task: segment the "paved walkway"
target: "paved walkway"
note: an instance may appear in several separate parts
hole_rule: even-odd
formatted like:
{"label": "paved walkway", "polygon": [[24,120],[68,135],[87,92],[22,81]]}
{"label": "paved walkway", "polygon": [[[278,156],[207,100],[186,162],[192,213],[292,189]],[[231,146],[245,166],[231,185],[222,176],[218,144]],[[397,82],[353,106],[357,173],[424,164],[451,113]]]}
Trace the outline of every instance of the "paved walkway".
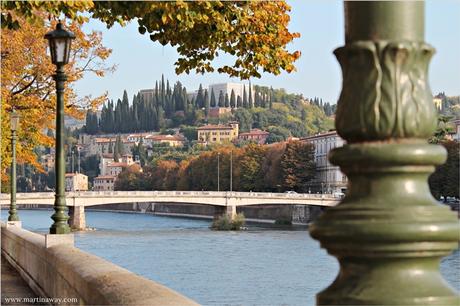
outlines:
{"label": "paved walkway", "polygon": [[37,296],[29,287],[19,274],[6,260],[2,254],[1,259],[1,305],[42,305],[39,303],[27,302],[27,299],[32,298],[36,298]]}

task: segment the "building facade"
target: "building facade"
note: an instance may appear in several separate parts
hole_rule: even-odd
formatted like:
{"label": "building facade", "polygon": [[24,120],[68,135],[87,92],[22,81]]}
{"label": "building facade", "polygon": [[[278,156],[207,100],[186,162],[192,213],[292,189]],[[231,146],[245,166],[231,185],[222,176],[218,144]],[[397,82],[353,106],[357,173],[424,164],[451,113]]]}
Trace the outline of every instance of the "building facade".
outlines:
{"label": "building facade", "polygon": [[95,178],[94,179],[94,188],[93,186],[94,191],[112,191],[114,190],[115,178],[114,176],[99,176]]}
{"label": "building facade", "polygon": [[154,93],[155,95],[155,90],[153,89],[144,89],[139,91],[140,98],[144,101],[148,103],[149,102],[153,101]]}
{"label": "building facade", "polygon": [[65,176],[65,190],[68,191],[87,191],[88,189],[88,178],[86,175],[79,173],[67,173]]}
{"label": "building facade", "polygon": [[270,133],[259,129],[252,129],[248,132],[240,133],[238,137],[239,140],[244,141],[250,141],[254,142],[258,144],[265,144],[268,137]]}
{"label": "building facade", "polygon": [[197,128],[198,136],[198,141],[205,144],[210,144],[226,142],[230,142],[237,139],[239,133],[238,124],[237,122],[232,122],[227,125],[208,125]]}
{"label": "building facade", "polygon": [[331,164],[328,159],[328,155],[331,149],[343,146],[345,142],[337,133],[336,131],[332,131],[319,134],[299,139],[301,141],[315,145],[315,160],[317,172],[316,178],[314,184],[315,189],[324,193],[336,193],[345,192],[347,185],[347,177],[340,171],[339,167]]}

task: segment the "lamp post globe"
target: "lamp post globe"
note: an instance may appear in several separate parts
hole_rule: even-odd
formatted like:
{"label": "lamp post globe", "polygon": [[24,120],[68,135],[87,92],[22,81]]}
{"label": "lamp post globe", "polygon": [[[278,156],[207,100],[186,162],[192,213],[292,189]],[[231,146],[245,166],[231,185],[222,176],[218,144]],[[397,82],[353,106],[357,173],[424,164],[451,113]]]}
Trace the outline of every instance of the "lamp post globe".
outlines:
{"label": "lamp post globe", "polygon": [[61,22],[59,22],[54,30],[47,33],[44,37],[49,42],[50,54],[52,63],[57,67],[56,72],[53,76],[56,83],[56,100],[57,104],[56,119],[55,169],[56,179],[56,191],[54,207],[55,212],[51,217],[54,221],[50,229],[50,234],[65,234],[70,233],[70,228],[67,222],[69,218],[65,198],[65,164],[64,141],[64,84],[67,79],[63,67],[69,62],[72,40],[76,38],[73,33],[65,30]]}
{"label": "lamp post globe", "polygon": [[16,200],[16,184],[17,186],[16,177],[16,138],[17,140],[16,132],[19,126],[19,117],[18,112],[17,114],[13,108],[13,110],[10,116],[11,122],[10,121],[11,135],[12,157],[11,169],[10,180],[10,207],[9,212],[8,221],[20,221],[17,213]]}

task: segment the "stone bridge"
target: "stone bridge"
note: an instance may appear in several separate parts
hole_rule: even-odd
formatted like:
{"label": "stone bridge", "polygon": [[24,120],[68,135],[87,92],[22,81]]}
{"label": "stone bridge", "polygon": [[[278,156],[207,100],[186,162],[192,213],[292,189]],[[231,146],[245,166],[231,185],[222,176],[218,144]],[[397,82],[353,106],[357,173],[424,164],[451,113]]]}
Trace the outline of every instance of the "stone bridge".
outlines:
{"label": "stone bridge", "polygon": [[[102,191],[100,192],[90,191],[88,192],[70,192],[66,193],[66,201],[68,206],[73,207],[73,213],[71,217],[71,223],[74,228],[83,229],[86,227],[84,207],[95,206],[110,204],[129,203],[181,203],[207,205],[215,206],[216,215],[226,214],[232,219],[236,213],[236,207],[240,206],[261,205],[304,205],[327,206],[334,206],[339,203],[339,198],[318,194],[276,193],[248,192],[226,192],[204,191]],[[50,205],[54,205],[54,193],[47,192],[45,193],[18,193],[16,198],[17,204]],[[9,194],[2,194],[0,198],[0,205],[4,206],[9,205],[10,199]]]}

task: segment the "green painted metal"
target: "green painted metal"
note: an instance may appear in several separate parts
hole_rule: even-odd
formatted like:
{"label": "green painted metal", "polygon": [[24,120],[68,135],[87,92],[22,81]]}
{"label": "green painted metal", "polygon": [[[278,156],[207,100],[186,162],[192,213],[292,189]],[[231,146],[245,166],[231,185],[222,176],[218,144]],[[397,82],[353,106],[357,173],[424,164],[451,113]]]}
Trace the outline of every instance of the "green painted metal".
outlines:
{"label": "green painted metal", "polygon": [[12,130],[11,140],[12,150],[12,158],[11,171],[10,182],[11,194],[10,192],[11,199],[10,204],[8,221],[19,221],[19,217],[17,213],[16,198],[16,188],[17,184],[16,175],[16,138],[17,140],[16,131]]}
{"label": "green painted metal", "polygon": [[435,166],[444,163],[447,154],[442,146],[428,144],[426,140],[435,130],[436,114],[427,80],[428,61],[435,50],[423,42],[423,2],[356,2],[345,2],[346,20],[346,45],[334,51],[343,70],[343,88],[338,104],[336,123],[338,134],[348,142],[346,146],[332,150],[330,162],[339,166],[349,179],[347,195],[338,206],[328,209],[310,228],[310,233],[328,252],[339,260],[341,270],[334,282],[317,296],[317,304],[324,305],[460,305],[460,297],[443,279],[439,271],[440,260],[458,247],[460,228],[457,216],[447,207],[439,204],[431,195],[427,181]]}
{"label": "green painted metal", "polygon": [[56,143],[55,164],[56,186],[56,191],[54,207],[55,212],[51,217],[54,221],[50,229],[50,234],[65,234],[70,233],[70,228],[67,221],[69,219],[65,196],[65,163],[64,140],[64,85],[67,78],[64,72],[63,65],[58,65],[57,68],[56,73],[53,77],[56,82],[57,109],[56,118]]}

